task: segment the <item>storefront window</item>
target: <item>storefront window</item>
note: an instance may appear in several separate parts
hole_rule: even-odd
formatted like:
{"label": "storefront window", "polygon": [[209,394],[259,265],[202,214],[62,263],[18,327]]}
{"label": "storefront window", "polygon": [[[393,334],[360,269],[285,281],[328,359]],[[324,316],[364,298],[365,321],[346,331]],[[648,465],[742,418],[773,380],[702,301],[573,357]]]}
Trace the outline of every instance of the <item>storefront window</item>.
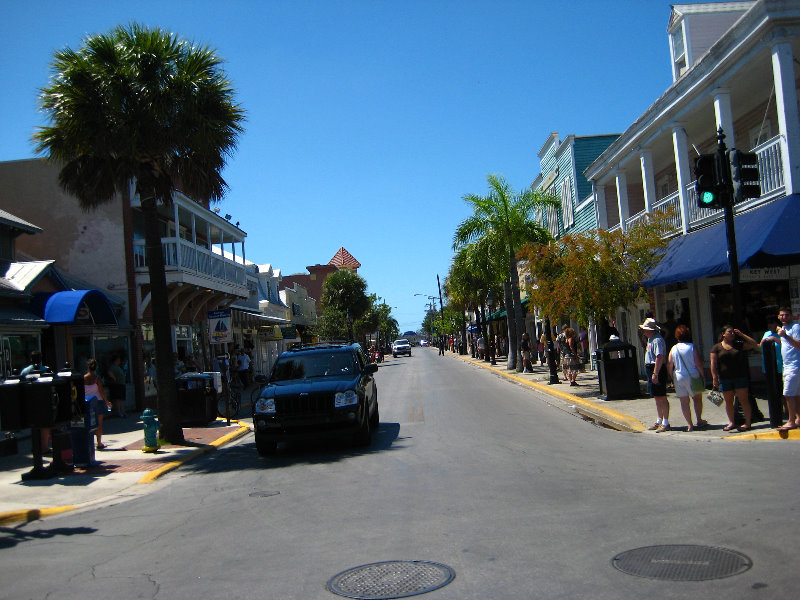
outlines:
{"label": "storefront window", "polygon": [[[38,350],[40,347],[38,335],[28,334],[24,334],[14,335],[2,335],[2,351],[3,371],[7,373],[18,372],[30,363],[30,355],[33,350]],[[1,378],[4,373],[0,373]]]}
{"label": "storefront window", "polygon": [[[788,281],[759,281],[740,284],[742,303],[745,323],[741,328],[757,339],[766,329],[766,318],[772,316],[776,316],[781,306],[789,306],[791,298]],[[714,339],[716,340],[721,326],[733,322],[733,300],[730,285],[726,284],[710,287],[710,297],[713,323]]]}
{"label": "storefront window", "polygon": [[125,335],[96,335],[94,339],[95,349],[95,357],[98,362],[98,367],[100,374],[104,377],[114,355],[120,356],[121,360],[120,366],[125,374],[125,383],[130,382],[130,363],[129,338]]}

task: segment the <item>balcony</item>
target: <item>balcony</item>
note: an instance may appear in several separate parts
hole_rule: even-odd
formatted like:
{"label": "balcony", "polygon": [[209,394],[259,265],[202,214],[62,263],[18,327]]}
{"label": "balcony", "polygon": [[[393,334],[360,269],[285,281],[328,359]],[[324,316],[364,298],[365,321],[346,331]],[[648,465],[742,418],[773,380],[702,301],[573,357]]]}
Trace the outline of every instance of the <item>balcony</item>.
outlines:
{"label": "balcony", "polygon": [[[761,197],[738,204],[733,208],[735,213],[743,212],[780,197],[784,192],[784,182],[782,160],[782,136],[776,136],[752,150],[758,155],[761,184]],[[702,208],[698,206],[695,185],[693,180],[685,189],[687,201],[689,232],[720,221],[724,218],[724,210]],[[652,211],[673,209],[673,215],[670,221],[670,236],[681,234],[681,213],[679,193],[677,191],[657,201],[653,206]],[[644,210],[624,220],[628,229],[648,213]],[[611,230],[619,228],[617,223]]]}

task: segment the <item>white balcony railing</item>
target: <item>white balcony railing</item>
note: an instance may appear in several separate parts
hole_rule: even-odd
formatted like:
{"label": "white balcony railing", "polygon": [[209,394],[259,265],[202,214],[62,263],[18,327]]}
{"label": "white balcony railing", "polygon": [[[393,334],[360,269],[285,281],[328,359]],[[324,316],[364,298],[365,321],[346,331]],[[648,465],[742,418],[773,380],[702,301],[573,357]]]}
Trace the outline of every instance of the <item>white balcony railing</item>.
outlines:
{"label": "white balcony railing", "polygon": [[[204,278],[242,286],[246,286],[246,274],[244,265],[223,257],[205,248],[179,238],[162,238],[162,249],[166,273],[181,271]],[[147,271],[147,265],[144,240],[134,240],[134,263],[137,271]]]}

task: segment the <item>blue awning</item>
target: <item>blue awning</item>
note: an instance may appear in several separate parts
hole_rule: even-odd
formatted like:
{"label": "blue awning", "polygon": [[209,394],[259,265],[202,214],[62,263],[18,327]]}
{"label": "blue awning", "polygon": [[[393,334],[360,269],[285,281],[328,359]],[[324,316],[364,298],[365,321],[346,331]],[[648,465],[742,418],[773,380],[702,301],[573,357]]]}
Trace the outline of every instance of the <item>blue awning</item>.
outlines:
{"label": "blue awning", "polygon": [[71,290],[53,293],[47,300],[44,310],[44,318],[47,323],[64,325],[85,323],[85,320],[78,320],[79,311],[83,305],[89,312],[90,321],[95,325],[118,325],[114,311],[107,297],[98,290]]}
{"label": "blue awning", "polygon": [[[739,268],[759,268],[783,266],[800,263],[800,237],[797,233],[797,225],[800,221],[800,194],[793,194],[748,212],[735,216],[734,221]],[[730,269],[727,254],[726,225],[722,222],[702,230],[675,238],[669,244],[661,261],[650,273],[651,277],[642,284],[648,288],[728,273]]]}

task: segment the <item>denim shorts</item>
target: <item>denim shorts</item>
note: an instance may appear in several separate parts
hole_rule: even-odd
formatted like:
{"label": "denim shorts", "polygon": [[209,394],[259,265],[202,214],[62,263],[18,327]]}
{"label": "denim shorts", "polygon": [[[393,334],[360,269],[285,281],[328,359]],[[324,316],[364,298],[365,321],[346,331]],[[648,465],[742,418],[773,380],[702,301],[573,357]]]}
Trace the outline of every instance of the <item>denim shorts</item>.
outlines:
{"label": "denim shorts", "polygon": [[737,377],[732,379],[720,379],[720,390],[724,392],[725,391],[733,391],[737,389],[747,388],[749,383],[748,377]]}

